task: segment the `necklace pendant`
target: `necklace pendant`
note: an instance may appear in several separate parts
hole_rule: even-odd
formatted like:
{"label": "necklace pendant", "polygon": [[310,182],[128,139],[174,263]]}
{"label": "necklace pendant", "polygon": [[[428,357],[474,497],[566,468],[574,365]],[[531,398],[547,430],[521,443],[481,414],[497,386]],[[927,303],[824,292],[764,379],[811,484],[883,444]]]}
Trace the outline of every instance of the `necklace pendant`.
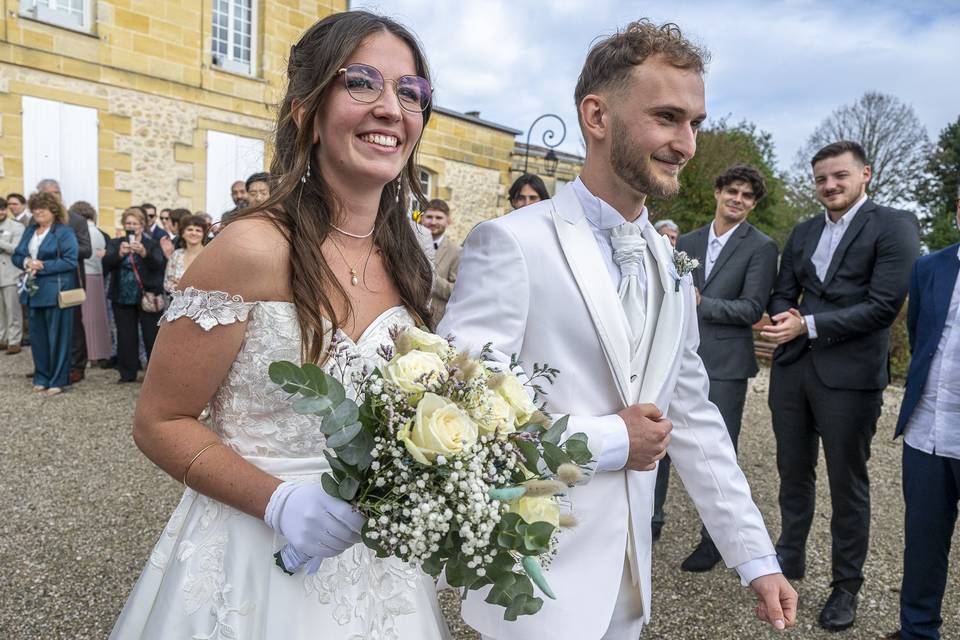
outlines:
{"label": "necklace pendant", "polygon": [[351,282],[352,286],[357,286],[359,282],[359,280],[356,271],[353,269],[351,269]]}

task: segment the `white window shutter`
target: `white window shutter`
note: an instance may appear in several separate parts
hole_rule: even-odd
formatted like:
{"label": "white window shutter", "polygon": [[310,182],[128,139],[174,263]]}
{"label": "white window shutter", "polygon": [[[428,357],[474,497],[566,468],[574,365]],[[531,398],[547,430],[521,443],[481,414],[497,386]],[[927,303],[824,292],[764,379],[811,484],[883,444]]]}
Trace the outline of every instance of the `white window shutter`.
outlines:
{"label": "white window shutter", "polygon": [[206,195],[206,210],[215,221],[219,220],[223,213],[232,210],[235,206],[231,198],[230,187],[237,180],[245,181],[250,175],[264,170],[264,140],[234,135],[212,130],[207,132]]}

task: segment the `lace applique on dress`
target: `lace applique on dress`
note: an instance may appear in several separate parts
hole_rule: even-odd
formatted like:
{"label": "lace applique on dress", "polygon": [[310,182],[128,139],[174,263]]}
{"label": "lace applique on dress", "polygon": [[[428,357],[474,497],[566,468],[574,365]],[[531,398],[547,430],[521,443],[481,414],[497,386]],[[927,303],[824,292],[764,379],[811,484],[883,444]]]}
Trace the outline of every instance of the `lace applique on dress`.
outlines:
{"label": "lace applique on dress", "polygon": [[240,295],[233,295],[220,291],[205,291],[188,287],[182,291],[177,291],[172,294],[171,302],[162,318],[169,322],[173,321],[185,316],[193,320],[206,331],[210,331],[214,326],[232,324],[239,321],[246,321],[249,313],[255,303],[246,303]]}

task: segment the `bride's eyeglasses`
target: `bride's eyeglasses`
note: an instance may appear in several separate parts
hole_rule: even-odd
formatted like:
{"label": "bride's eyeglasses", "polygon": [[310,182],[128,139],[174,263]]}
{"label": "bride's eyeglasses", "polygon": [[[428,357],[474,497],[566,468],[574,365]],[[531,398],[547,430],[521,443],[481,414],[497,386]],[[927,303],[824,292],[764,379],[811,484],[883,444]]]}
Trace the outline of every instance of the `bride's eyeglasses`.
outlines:
{"label": "bride's eyeglasses", "polygon": [[[378,100],[383,93],[386,82],[379,70],[374,67],[363,64],[351,64],[338,70],[338,75],[343,74],[346,89],[354,100],[364,103],[372,103]],[[412,75],[405,75],[395,80],[390,80],[395,86],[396,93],[400,105],[404,110],[415,113],[420,113],[426,110],[430,103],[432,95],[432,89],[428,81],[420,76]]]}

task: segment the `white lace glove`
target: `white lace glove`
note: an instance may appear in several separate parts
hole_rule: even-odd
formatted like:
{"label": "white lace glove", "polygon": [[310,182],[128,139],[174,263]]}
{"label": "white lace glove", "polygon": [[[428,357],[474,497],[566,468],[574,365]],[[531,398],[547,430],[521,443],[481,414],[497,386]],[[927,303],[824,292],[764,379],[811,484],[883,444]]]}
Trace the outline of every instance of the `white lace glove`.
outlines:
{"label": "white lace glove", "polygon": [[290,542],[278,554],[285,570],[292,573],[309,560],[308,573],[316,573],[323,559],[336,556],[361,540],[360,532],[366,519],[347,502],[331,496],[318,484],[301,484],[283,481],[277,488],[269,500],[264,517],[266,523]]}

